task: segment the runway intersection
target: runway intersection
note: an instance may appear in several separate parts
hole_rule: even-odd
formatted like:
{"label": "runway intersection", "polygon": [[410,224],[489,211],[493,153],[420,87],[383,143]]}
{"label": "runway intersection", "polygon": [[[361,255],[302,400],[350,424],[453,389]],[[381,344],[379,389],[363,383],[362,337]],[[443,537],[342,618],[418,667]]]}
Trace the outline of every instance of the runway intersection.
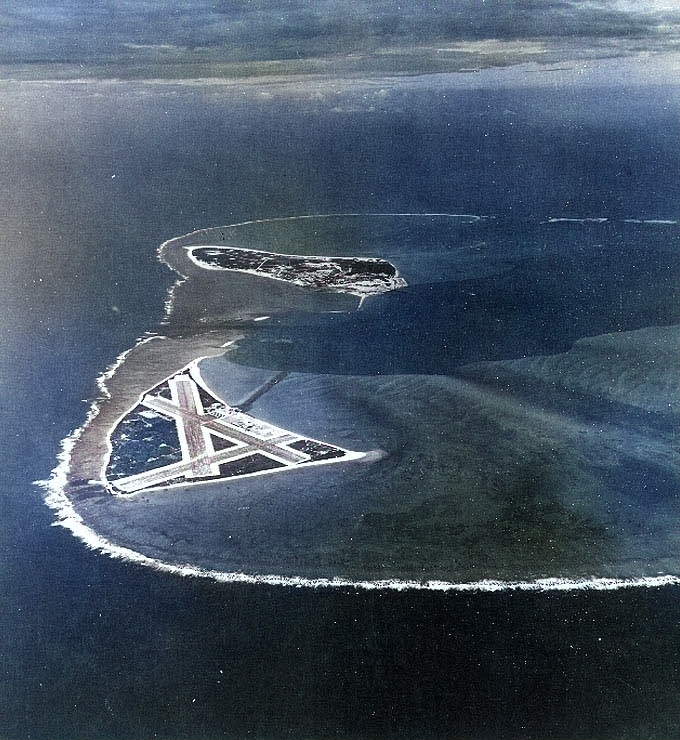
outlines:
{"label": "runway intersection", "polygon": [[[131,495],[145,490],[274,472],[279,472],[302,465],[321,464],[365,457],[365,453],[348,450],[283,429],[251,416],[238,408],[230,406],[219,399],[205,386],[195,362],[144,395],[139,404],[120,421],[116,429],[134,416],[159,417],[174,424],[182,458],[162,465],[164,455],[155,454],[146,447],[147,460],[130,459],[128,475],[105,476],[108,488],[116,495]],[[126,434],[119,434],[115,443],[113,433],[111,459],[118,457],[117,468],[134,441]],[[155,448],[167,447],[167,441],[161,437],[156,440]],[[155,459],[160,461],[158,467],[152,465]],[[134,473],[140,466],[145,469]],[[106,472],[111,470],[110,462]]]}

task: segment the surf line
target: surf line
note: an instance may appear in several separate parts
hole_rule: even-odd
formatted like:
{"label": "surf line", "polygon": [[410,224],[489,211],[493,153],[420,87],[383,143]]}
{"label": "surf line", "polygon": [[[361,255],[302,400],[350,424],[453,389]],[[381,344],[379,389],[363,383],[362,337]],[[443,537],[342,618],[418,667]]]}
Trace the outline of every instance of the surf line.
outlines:
{"label": "surf line", "polygon": [[[342,577],[323,577],[287,576],[275,574],[250,574],[240,571],[228,572],[203,568],[190,564],[175,564],[151,557],[130,548],[114,544],[87,525],[75,509],[65,492],[67,484],[72,450],[88,424],[93,420],[89,418],[85,423],[62,441],[58,462],[49,479],[34,483],[45,491],[44,501],[55,513],[55,520],[52,525],[63,527],[92,551],[99,552],[120,561],[151,568],[156,571],[186,577],[206,578],[219,583],[231,583],[308,588],[353,588],[361,590],[468,592],[493,592],[510,591],[529,592],[606,591],[634,588],[655,588],[680,585],[680,576],[668,574],[630,578],[597,577],[581,578],[553,577],[522,581],[507,581],[495,579],[484,579],[477,581],[457,582],[434,579],[420,581],[400,579],[353,579]],[[94,405],[89,416],[96,416],[98,410]]]}
{"label": "surf line", "polygon": [[232,229],[247,226],[262,224],[303,220],[345,218],[359,218],[364,217],[369,218],[392,217],[415,218],[436,218],[461,219],[471,223],[481,221],[497,219],[496,215],[486,215],[462,213],[440,212],[335,212],[333,213],[324,213],[302,214],[288,216],[268,217],[247,220],[219,226],[197,229],[184,235],[184,237],[197,236],[203,233],[217,231],[221,229]]}
{"label": "surf line", "polygon": [[57,513],[53,525],[65,528],[90,549],[127,563],[148,567],[156,571],[186,577],[206,578],[216,582],[303,588],[353,588],[359,590],[385,590],[407,592],[418,590],[448,592],[488,592],[514,591],[525,592],[608,591],[628,588],[655,588],[680,585],[680,577],[672,575],[661,575],[626,579],[599,577],[574,579],[558,577],[521,581],[509,581],[486,579],[470,582],[452,582],[434,579],[421,581],[395,579],[367,580],[338,577],[322,577],[288,576],[273,574],[250,574],[242,572],[226,572],[202,568],[191,564],[174,564],[150,557],[132,549],[114,544],[97,533],[83,521],[64,492],[67,479],[70,452],[79,435],[78,430],[64,440],[59,464],[48,481],[36,481],[46,492],[45,503]]}
{"label": "surf line", "polygon": [[385,590],[407,592],[417,590],[451,592],[495,592],[508,591],[531,592],[598,591],[636,588],[655,588],[680,585],[680,576],[668,574],[630,578],[596,577],[580,578],[556,577],[511,581],[495,579],[461,582],[431,579],[421,581],[401,579],[354,579],[343,577],[325,577],[287,576],[276,574],[251,574],[240,571],[229,572],[203,568],[189,563],[177,564],[150,557],[130,548],[115,544],[99,534],[83,521],[65,492],[67,485],[72,451],[87,425],[98,413],[97,405],[93,404],[85,424],[63,440],[56,467],[48,480],[34,482],[45,491],[44,501],[55,513],[55,520],[52,526],[59,526],[69,531],[89,549],[126,563],[144,566],[156,571],[184,577],[206,578],[215,582],[305,588],[353,588],[359,590]]}
{"label": "surf line", "polygon": [[438,212],[338,212],[334,213],[302,214],[291,216],[271,217],[248,220],[227,225],[220,228],[231,228],[257,224],[299,220],[325,218],[329,219],[336,218],[368,217],[372,218],[383,217],[407,217],[422,218],[431,217],[467,219],[473,221],[497,218],[492,215],[482,215],[462,213]]}

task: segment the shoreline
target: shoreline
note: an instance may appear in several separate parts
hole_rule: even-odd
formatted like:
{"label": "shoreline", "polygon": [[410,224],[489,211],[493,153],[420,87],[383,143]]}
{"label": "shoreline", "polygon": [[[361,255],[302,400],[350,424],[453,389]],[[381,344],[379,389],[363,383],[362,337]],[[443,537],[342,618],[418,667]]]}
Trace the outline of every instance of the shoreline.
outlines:
{"label": "shoreline", "polygon": [[[60,485],[57,467],[54,477],[47,481],[35,481],[46,491],[45,502],[57,514],[55,525],[66,529],[89,549],[127,563],[149,567],[153,570],[183,577],[207,578],[217,583],[226,583],[301,588],[354,588],[362,590],[380,590],[385,589],[402,592],[422,591],[495,593],[513,591],[546,593],[573,591],[611,591],[634,588],[657,588],[680,585],[680,576],[667,574],[628,578],[595,577],[579,578],[555,577],[508,581],[487,578],[477,581],[457,582],[441,580],[353,579],[339,577],[321,578],[289,577],[274,574],[250,575],[240,571],[228,572],[212,570],[189,565],[177,565],[143,555],[135,550],[114,544],[98,534],[86,524],[76,511]],[[68,450],[63,447],[61,455],[68,455]],[[71,436],[63,441],[67,446]]]}
{"label": "shoreline", "polygon": [[105,467],[110,449],[109,437],[119,422],[135,404],[148,388],[162,382],[199,357],[222,355],[228,348],[223,345],[237,341],[243,334],[228,329],[222,334],[213,333],[182,339],[156,335],[146,338],[121,355],[116,362],[99,376],[97,383],[101,396],[92,403],[88,416],[77,438],[77,453],[69,458],[69,479],[78,481],[75,487],[81,495],[86,492],[89,485],[101,485],[102,471]]}
{"label": "shoreline", "polygon": [[[124,559],[130,559],[128,550],[137,554],[132,559],[143,557],[147,565],[172,572],[188,575],[207,575],[215,580],[260,583],[274,582],[287,585],[354,585],[364,588],[378,588],[407,589],[416,588],[454,590],[506,590],[605,589],[643,585],[654,586],[661,582],[676,582],[672,570],[659,574],[661,563],[647,567],[641,560],[632,568],[633,574],[626,575],[625,561],[618,558],[598,569],[595,560],[588,566],[579,554],[569,568],[550,568],[543,572],[539,566],[536,578],[501,577],[490,574],[499,569],[479,562],[480,579],[468,579],[462,574],[470,569],[467,565],[461,569],[462,579],[448,579],[436,573],[440,568],[427,568],[428,577],[413,579],[414,563],[396,563],[381,577],[362,577],[357,565],[341,567],[339,573],[324,557],[317,567],[312,564],[313,560],[295,565],[294,550],[283,557],[281,570],[272,569],[270,561],[276,560],[275,554],[282,544],[275,533],[272,555],[260,559],[261,550],[256,544],[242,563],[242,568],[211,567],[211,562],[227,563],[233,560],[228,553],[219,554],[215,549],[215,533],[232,531],[232,525],[237,528],[246,523],[249,509],[260,512],[262,503],[279,499],[287,510],[286,516],[305,519],[306,501],[311,486],[318,489],[313,496],[313,507],[331,501],[328,497],[337,485],[334,481],[343,481],[342,490],[348,487],[348,494],[359,481],[367,480],[367,490],[356,499],[355,504],[348,500],[349,509],[343,508],[337,512],[342,516],[352,516],[351,511],[366,511],[364,502],[373,502],[368,511],[381,509],[380,500],[375,498],[376,490],[370,491],[385,474],[394,478],[394,466],[400,462],[392,456],[400,443],[395,439],[387,447],[393,453],[380,459],[364,461],[382,466],[371,473],[372,467],[366,468],[369,479],[353,461],[343,465],[329,465],[325,472],[320,467],[321,477],[310,467],[306,472],[299,468],[283,475],[276,481],[270,478],[264,489],[256,476],[244,476],[236,487],[230,485],[228,480],[198,487],[182,485],[174,486],[164,490],[148,490],[132,497],[113,497],[108,495],[68,502],[56,496],[52,497],[53,507],[60,511],[60,523],[70,529],[86,527],[90,530],[88,537],[96,541],[95,549],[111,552],[120,548]],[[467,382],[446,380],[443,376],[430,387],[435,392],[449,388],[446,393],[453,392],[464,409],[478,408],[474,418],[492,418],[501,414],[501,429],[510,424],[520,432],[524,441],[522,446],[538,443],[540,449],[547,445],[562,455],[575,444],[574,454],[588,458],[603,442],[602,435],[589,431],[587,426],[576,422],[565,429],[563,416],[548,413],[537,407],[534,411],[516,409],[511,400],[498,393]],[[166,528],[173,541],[183,542],[187,535],[186,526],[180,520],[171,521],[168,517],[184,511],[190,499],[192,516],[209,525],[208,530],[195,531],[195,544],[206,556],[201,559],[187,553],[174,552],[173,542],[158,541],[158,533]],[[565,525],[569,531],[564,532],[564,537],[577,538],[573,543],[573,547],[583,548],[589,535],[591,525],[582,517],[582,525],[569,511],[578,512],[582,505],[574,500],[565,513]],[[323,525],[318,534],[321,543],[332,545],[332,540],[325,539],[333,532],[332,521],[338,519],[332,507],[331,511],[323,516]],[[373,396],[380,384],[378,380],[365,378],[360,381],[361,398]],[[620,447],[618,433],[613,429],[605,434],[610,453]],[[393,378],[405,392],[419,387],[424,381]],[[416,511],[420,506],[419,501],[426,493],[410,490],[406,500],[411,499]],[[357,379],[341,379],[334,380],[351,393]],[[359,553],[364,547],[373,548],[372,541],[364,538],[372,534],[364,529],[362,537]],[[267,531],[270,514],[253,514]],[[114,543],[144,542],[148,535],[148,541],[142,549]],[[487,502],[480,501],[481,511],[497,505],[492,499]],[[512,447],[501,454],[500,460],[512,460]],[[474,427],[477,422],[471,418],[460,431],[465,435],[465,429]],[[286,398],[290,390],[277,385],[277,391]],[[570,475],[562,463],[554,472]],[[313,376],[301,377],[301,381],[317,383]],[[393,505],[389,504],[384,514],[370,516],[390,517],[389,511]],[[555,517],[559,511],[551,508],[545,511],[551,517]],[[395,569],[406,575],[388,577]],[[106,499],[117,498],[119,503],[108,505]],[[404,420],[409,419],[410,409],[403,409]],[[398,511],[403,504],[398,497],[394,502]],[[279,409],[285,418],[288,412],[285,405]],[[474,524],[474,519],[468,524],[474,528],[479,527],[482,523]],[[437,419],[432,419],[432,428],[438,428]],[[241,520],[241,524],[230,519],[236,515]],[[468,455],[468,451],[460,451],[463,460]],[[485,468],[489,461],[480,460],[480,465]],[[344,536],[352,532],[343,525]],[[235,543],[242,537],[234,531]],[[300,388],[302,393],[306,393],[307,386],[303,384]],[[599,571],[604,572],[601,576],[589,575]],[[446,565],[442,573],[451,569],[452,565]],[[223,492],[222,487],[225,483],[230,490]],[[417,447],[408,454],[419,454]],[[120,541],[115,533],[125,534]],[[96,522],[106,523],[103,530]],[[574,576],[560,575],[565,573],[574,572]],[[269,523],[277,528],[276,519]],[[127,525],[132,525],[134,531],[128,531]],[[274,419],[272,423],[282,423],[280,419]],[[579,495],[577,487],[572,495]],[[578,516],[586,516],[586,509]],[[454,564],[458,556],[453,552]],[[391,526],[387,517],[384,524]],[[108,530],[113,536],[103,534]],[[478,442],[471,442],[475,449]],[[513,565],[508,571],[517,570]],[[293,378],[286,382],[298,382]],[[311,527],[311,521],[303,527]],[[211,511],[216,515],[213,522]],[[313,434],[309,429],[304,434]],[[633,556],[639,560],[639,553]],[[212,535],[209,530],[216,528]],[[452,573],[459,569],[454,566]]]}

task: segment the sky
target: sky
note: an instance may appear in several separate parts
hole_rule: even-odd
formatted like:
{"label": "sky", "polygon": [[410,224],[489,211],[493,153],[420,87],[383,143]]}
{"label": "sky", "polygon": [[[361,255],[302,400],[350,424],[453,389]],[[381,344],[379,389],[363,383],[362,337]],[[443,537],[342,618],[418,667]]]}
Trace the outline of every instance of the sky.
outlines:
{"label": "sky", "polygon": [[248,61],[303,58],[376,52],[381,49],[484,39],[514,40],[531,39],[635,40],[641,44],[674,45],[680,36],[680,4],[664,0],[582,0],[412,0],[400,3],[392,0],[197,0],[4,0],[0,9],[0,63],[91,63],[132,60],[161,54],[206,55],[217,61]]}

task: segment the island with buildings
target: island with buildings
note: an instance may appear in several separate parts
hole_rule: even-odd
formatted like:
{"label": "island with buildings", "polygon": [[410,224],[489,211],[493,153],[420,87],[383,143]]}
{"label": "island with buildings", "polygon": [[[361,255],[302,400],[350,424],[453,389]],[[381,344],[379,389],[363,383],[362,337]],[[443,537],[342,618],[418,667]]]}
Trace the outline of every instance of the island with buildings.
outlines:
{"label": "island with buildings", "polygon": [[395,267],[385,260],[377,258],[320,257],[276,254],[264,251],[231,247],[198,246],[188,249],[189,256],[199,267],[222,270],[232,270],[289,282],[295,285],[321,290],[332,290],[362,297],[377,294],[404,287],[407,283],[399,276]]}
{"label": "island with buildings", "polygon": [[202,380],[198,363],[193,364],[143,395],[139,404],[123,417],[110,436],[111,453],[103,477],[110,491],[115,494],[129,495],[152,488],[217,480],[284,470],[288,467],[362,458],[366,453],[353,452],[288,431],[254,418],[242,409],[281,379],[280,374],[268,379],[237,406],[230,406],[214,396]]}

